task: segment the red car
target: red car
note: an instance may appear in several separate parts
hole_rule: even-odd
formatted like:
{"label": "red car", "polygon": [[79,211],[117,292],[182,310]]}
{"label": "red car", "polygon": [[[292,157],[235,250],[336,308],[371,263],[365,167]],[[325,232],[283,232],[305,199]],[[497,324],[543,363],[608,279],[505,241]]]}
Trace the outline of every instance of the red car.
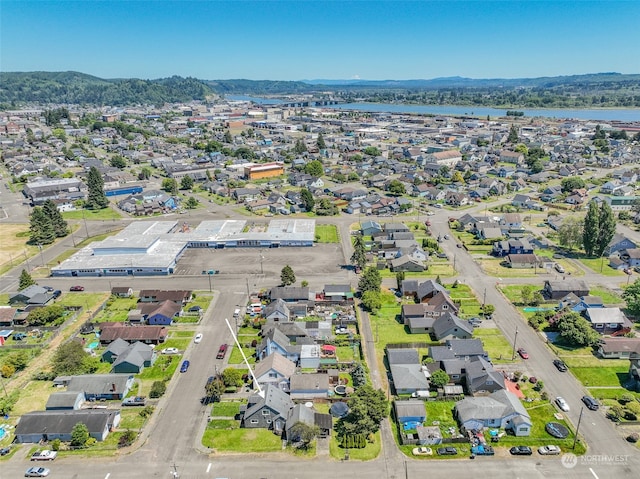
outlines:
{"label": "red car", "polygon": [[529,359],[529,355],[528,354],[523,348],[519,348],[517,351],[521,358],[524,359]]}
{"label": "red car", "polygon": [[220,347],[218,352],[216,356],[217,359],[224,359],[228,346],[227,344],[222,344]]}
{"label": "red car", "polygon": [[85,288],[83,286],[77,285],[75,286],[70,287],[70,291],[76,291],[76,292],[80,291],[84,291]]}

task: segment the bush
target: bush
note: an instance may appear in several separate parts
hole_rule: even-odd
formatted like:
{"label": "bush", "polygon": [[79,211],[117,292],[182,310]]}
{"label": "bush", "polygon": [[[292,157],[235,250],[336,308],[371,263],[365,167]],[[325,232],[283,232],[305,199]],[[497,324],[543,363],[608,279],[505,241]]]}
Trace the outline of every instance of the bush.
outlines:
{"label": "bush", "polygon": [[161,381],[155,381],[152,385],[151,389],[149,394],[150,398],[158,398],[162,396],[166,391],[166,386],[165,382]]}
{"label": "bush", "polygon": [[624,393],[618,400],[618,402],[624,405],[631,402],[635,399],[633,395],[629,393]]}
{"label": "bush", "polygon": [[61,440],[56,438],[51,443],[51,449],[55,451],[59,451],[60,449],[61,444]]}
{"label": "bush", "polygon": [[640,434],[636,433],[632,433],[626,437],[626,440],[631,443],[637,443],[640,438]]}
{"label": "bush", "polygon": [[137,435],[136,432],[128,429],[120,436],[118,443],[118,447],[126,447],[131,445],[135,440]]}

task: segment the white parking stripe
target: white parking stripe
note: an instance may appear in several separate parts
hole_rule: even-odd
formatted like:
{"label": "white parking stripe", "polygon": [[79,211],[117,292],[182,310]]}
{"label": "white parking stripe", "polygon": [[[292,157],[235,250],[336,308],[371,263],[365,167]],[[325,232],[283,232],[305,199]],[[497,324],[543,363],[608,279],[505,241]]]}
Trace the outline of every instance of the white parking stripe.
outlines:
{"label": "white parking stripe", "polygon": [[595,479],[599,479],[599,478],[593,470],[592,468],[589,468],[589,470],[594,477]]}
{"label": "white parking stripe", "polygon": [[206,468],[206,473],[209,473],[212,465],[213,464],[209,463],[207,469]]}

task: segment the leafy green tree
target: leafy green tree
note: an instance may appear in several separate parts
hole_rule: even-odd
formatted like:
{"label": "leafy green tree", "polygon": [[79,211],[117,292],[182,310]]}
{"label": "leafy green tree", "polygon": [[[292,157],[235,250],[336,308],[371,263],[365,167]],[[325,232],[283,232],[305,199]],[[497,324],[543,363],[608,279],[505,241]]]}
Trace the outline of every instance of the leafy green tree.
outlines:
{"label": "leafy green tree", "polygon": [[616,228],[616,222],[615,217],[611,208],[607,202],[602,201],[599,208],[597,245],[594,251],[596,256],[601,256],[605,251],[615,234]]}
{"label": "leafy green tree", "polygon": [[557,230],[558,234],[558,241],[560,245],[572,249],[580,244],[583,239],[583,222],[581,219],[573,217],[568,217]]}
{"label": "leafy green tree", "polygon": [[4,359],[4,363],[13,367],[15,371],[20,371],[26,368],[29,363],[30,357],[29,353],[25,350],[20,350],[18,351],[14,351],[6,355]]}
{"label": "leafy green tree", "polygon": [[318,426],[314,425],[312,426],[298,420],[289,430],[287,440],[291,443],[300,443],[299,449],[307,449],[315,437],[319,434],[320,430]]}
{"label": "leafy green tree", "polygon": [[32,285],[36,284],[36,282],[28,272],[24,269],[22,269],[19,280],[19,285],[17,289],[22,290]]}
{"label": "leafy green tree", "polygon": [[226,387],[240,387],[242,384],[242,372],[236,368],[231,367],[225,369],[222,373],[222,381]]}
{"label": "leafy green tree", "polygon": [[336,425],[336,430],[339,436],[358,434],[370,435],[378,431],[381,422],[387,415],[389,406],[384,392],[380,389],[376,390],[369,384],[365,384],[357,389],[348,401],[349,413],[338,421]]}
{"label": "leafy green tree", "polygon": [[51,220],[44,211],[42,207],[37,206],[32,209],[30,217],[30,227],[28,243],[34,245],[44,245],[53,243],[57,235]]}
{"label": "leafy green tree", "polygon": [[322,163],[318,160],[314,160],[307,163],[304,167],[304,172],[314,177],[321,177],[324,173],[324,168]]}
{"label": "leafy green tree", "polygon": [[313,209],[315,205],[315,201],[313,196],[311,192],[306,188],[302,188],[300,192],[302,202],[306,211],[309,212],[313,211]]}
{"label": "leafy green tree", "polygon": [[584,220],[583,239],[583,245],[587,256],[593,256],[598,245],[599,227],[599,211],[597,203],[594,201],[590,201],[588,207],[587,213]]}
{"label": "leafy green tree", "polygon": [[304,153],[308,151],[306,146],[303,140],[301,139],[297,139],[294,148],[294,152],[299,155]]}
{"label": "leafy green tree", "polygon": [[97,368],[99,363],[99,359],[90,357],[92,356],[85,351],[82,345],[79,341],[71,340],[58,346],[54,354],[52,361],[52,370],[56,376],[65,375],[69,375],[86,374],[94,372]]}
{"label": "leafy green tree", "polygon": [[194,197],[190,196],[186,201],[185,203],[185,207],[188,209],[195,209],[199,205],[199,201]]}
{"label": "leafy green tree", "polygon": [[286,265],[282,268],[281,273],[281,281],[282,285],[286,286],[294,284],[296,282],[296,278],[293,269],[288,265]]}
{"label": "leafy green tree", "polygon": [[350,259],[351,263],[360,268],[364,268],[366,264],[366,254],[363,237],[359,235],[354,237],[353,243],[354,251]]}
{"label": "leafy green tree", "polygon": [[358,285],[359,289],[363,295],[368,291],[380,292],[382,280],[380,273],[375,266],[371,266],[366,268],[364,272],[361,276]]}
{"label": "leafy green tree", "polygon": [[221,397],[225,390],[225,383],[219,379],[215,379],[209,382],[208,382],[205,388],[205,396],[208,402],[219,402]]}
{"label": "leafy green tree", "polygon": [[[224,134],[224,142],[227,143],[233,143],[233,138],[229,130],[226,130]],[[215,150],[218,151],[220,150]]]}
{"label": "leafy green tree", "polygon": [[450,379],[449,375],[443,370],[439,369],[433,373],[430,378],[429,381],[431,385],[437,388],[441,388],[449,383]]}
{"label": "leafy green tree", "polygon": [[31,310],[28,315],[26,321],[29,326],[55,326],[61,324],[64,319],[65,310],[63,306],[59,304],[53,304],[51,305]]}
{"label": "leafy green tree", "polygon": [[534,160],[530,167],[532,173],[534,174],[542,172],[544,169],[544,165],[541,160],[537,159],[535,160]]}
{"label": "leafy green tree", "polygon": [[577,189],[585,188],[586,185],[584,180],[580,177],[568,177],[561,180],[561,188],[562,192],[569,193]]}
{"label": "leafy green tree", "polygon": [[53,227],[55,233],[57,237],[63,237],[68,235],[70,231],[68,224],[64,219],[62,215],[52,200],[46,200],[42,207],[45,214],[49,219]]}
{"label": "leafy green tree", "polygon": [[85,447],[90,436],[89,431],[87,427],[84,423],[75,423],[71,433],[71,438],[70,445],[73,447]]}
{"label": "leafy green tree", "polygon": [[516,125],[512,124],[510,128],[507,140],[507,142],[513,144],[517,144],[519,141],[518,131]]}
{"label": "leafy green tree", "polygon": [[557,325],[561,338],[569,344],[575,346],[592,346],[599,340],[600,336],[591,326],[588,321],[581,316],[576,312],[570,312],[560,317],[557,321]]}
{"label": "leafy green tree", "polygon": [[326,144],[322,133],[320,132],[318,135],[316,143],[318,149],[322,150],[326,149]]}
{"label": "leafy green tree", "polygon": [[372,146],[367,146],[363,151],[364,155],[372,156],[376,157],[381,155],[381,154],[380,150],[376,147]]}
{"label": "leafy green tree", "polygon": [[625,300],[627,305],[627,309],[632,315],[637,317],[640,316],[640,279],[637,279],[632,283],[624,288],[622,295],[623,299]]}
{"label": "leafy green tree", "polygon": [[398,180],[395,179],[391,181],[390,182],[388,186],[388,190],[391,194],[396,195],[400,195],[405,194],[406,190],[404,184]]}
{"label": "leafy green tree", "polygon": [[333,216],[338,214],[338,209],[329,198],[322,198],[317,204],[315,210],[317,215],[322,216]]}
{"label": "leafy green tree", "polygon": [[381,293],[374,291],[365,291],[362,295],[362,305],[369,311],[375,314],[379,310],[381,309],[382,305]]}
{"label": "leafy green tree", "polygon": [[601,125],[597,124],[595,129],[595,133],[593,137],[594,140],[599,139],[605,139],[606,137],[605,131],[602,129]]}
{"label": "leafy green tree", "polygon": [[150,168],[146,167],[142,167],[138,175],[138,178],[141,180],[146,180],[150,178],[152,173]]}
{"label": "leafy green tree", "polygon": [[531,302],[533,298],[533,294],[535,289],[535,286],[531,285],[524,285],[521,289],[521,294],[522,304],[525,305],[529,305]]}
{"label": "leafy green tree", "polygon": [[137,437],[137,433],[132,430],[128,429],[123,432],[118,441],[118,447],[127,447],[134,443]]}
{"label": "leafy green tree", "polygon": [[166,385],[164,381],[154,381],[152,384],[149,394],[150,399],[151,398],[158,398],[162,396],[163,396],[166,391]]}
{"label": "leafy green tree", "polygon": [[104,181],[99,171],[95,167],[91,167],[87,177],[88,195],[86,205],[86,209],[103,209],[107,207],[109,202],[104,192]]}
{"label": "leafy green tree", "polygon": [[110,160],[110,165],[115,168],[123,169],[127,166],[127,162],[125,158],[120,155],[114,155]]}
{"label": "leafy green tree", "polygon": [[357,388],[367,383],[367,377],[366,372],[363,366],[360,362],[356,362],[351,373],[352,382],[354,387]]}
{"label": "leafy green tree", "polygon": [[194,183],[194,181],[192,177],[188,175],[185,175],[181,180],[180,185],[180,189],[185,190],[189,190],[193,187]]}
{"label": "leafy green tree", "polygon": [[178,186],[177,181],[173,178],[165,178],[162,182],[161,187],[163,190],[175,196],[178,192]]}

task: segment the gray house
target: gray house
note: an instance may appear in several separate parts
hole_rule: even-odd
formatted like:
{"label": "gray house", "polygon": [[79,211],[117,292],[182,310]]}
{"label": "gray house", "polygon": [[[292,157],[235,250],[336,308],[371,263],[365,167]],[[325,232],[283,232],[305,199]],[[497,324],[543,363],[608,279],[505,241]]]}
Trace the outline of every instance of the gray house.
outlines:
{"label": "gray house", "polygon": [[455,408],[455,414],[462,430],[468,431],[481,430],[487,427],[510,429],[517,436],[527,436],[531,434],[532,422],[530,416],[518,398],[512,393],[505,390],[501,390],[492,393],[488,396],[466,398],[456,403]]}
{"label": "gray house", "polygon": [[120,400],[124,398],[132,387],[134,380],[133,376],[129,374],[90,374],[86,375],[69,376],[60,381],[57,377],[53,383],[60,383],[67,386],[67,391],[76,391],[83,392],[86,400],[97,400],[101,399],[112,400]]}
{"label": "gray house", "polygon": [[300,373],[290,376],[290,397],[293,399],[304,399],[327,398],[330,389],[329,380],[329,375],[324,373],[315,373],[303,374]]}
{"label": "gray house", "polygon": [[276,322],[281,321],[288,321],[290,317],[290,312],[288,307],[284,300],[280,298],[277,298],[269,303],[263,310],[263,314],[267,321],[272,321]]}
{"label": "gray house", "polygon": [[21,304],[40,305],[44,305],[53,299],[53,295],[47,291],[47,289],[37,285],[32,285],[9,297],[9,304]]}
{"label": "gray house", "polygon": [[20,418],[15,430],[16,441],[20,443],[36,443],[58,439],[62,441],[70,441],[73,428],[78,422],[86,425],[89,431],[89,435],[99,441],[105,440],[111,430],[117,427],[120,421],[120,411],[112,409],[91,409],[89,410],[49,411],[36,411],[25,414]]}
{"label": "gray house", "polygon": [[295,363],[276,352],[275,352],[256,364],[254,373],[259,385],[264,389],[269,385],[274,386],[283,391],[289,392],[290,386],[290,377],[295,373],[296,367]]}
{"label": "gray house", "polygon": [[404,349],[387,349],[387,358],[392,378],[394,388],[397,394],[412,394],[421,391],[428,392],[430,387],[428,379],[430,375],[428,371],[420,362],[417,349],[408,348]]}
{"label": "gray house", "polygon": [[242,416],[241,427],[250,428],[263,428],[273,430],[274,433],[279,434],[283,432],[290,408],[293,408],[294,404],[289,395],[272,385],[268,385],[261,393],[257,393],[250,396],[246,405],[242,407],[240,412]]}
{"label": "gray house", "polygon": [[57,392],[50,395],[45,407],[46,410],[79,410],[84,402],[84,392],[73,391],[69,392],[65,391],[63,392]]}

